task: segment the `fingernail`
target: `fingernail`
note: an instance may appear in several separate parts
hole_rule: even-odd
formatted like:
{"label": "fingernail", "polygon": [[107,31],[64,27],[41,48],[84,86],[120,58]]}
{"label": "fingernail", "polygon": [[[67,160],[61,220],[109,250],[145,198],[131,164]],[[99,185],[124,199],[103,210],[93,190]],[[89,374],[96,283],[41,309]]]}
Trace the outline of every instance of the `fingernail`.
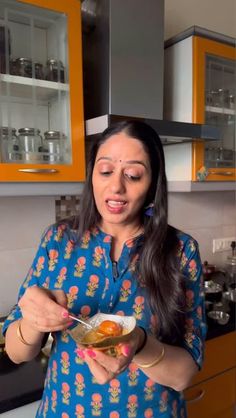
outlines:
{"label": "fingernail", "polygon": [[92,350],[90,349],[86,349],[85,351],[88,356],[92,358],[95,358],[96,357],[96,353]]}
{"label": "fingernail", "polygon": [[85,357],[83,350],[79,349],[74,350],[76,351],[76,353],[78,356],[79,357],[82,359],[86,358]]}
{"label": "fingernail", "polygon": [[123,355],[126,357],[128,357],[130,355],[131,351],[131,349],[129,345],[123,345],[121,350]]}
{"label": "fingernail", "polygon": [[69,315],[68,311],[64,310],[63,312],[62,310],[62,317],[64,318],[68,318],[69,316]]}

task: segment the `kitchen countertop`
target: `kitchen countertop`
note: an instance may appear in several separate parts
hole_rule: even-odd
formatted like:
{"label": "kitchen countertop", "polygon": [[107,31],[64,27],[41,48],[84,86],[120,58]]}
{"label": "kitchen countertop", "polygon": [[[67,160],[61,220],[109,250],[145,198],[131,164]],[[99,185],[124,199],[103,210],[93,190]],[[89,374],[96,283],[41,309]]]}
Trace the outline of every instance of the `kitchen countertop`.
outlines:
{"label": "kitchen countertop", "polygon": [[[0,353],[0,385],[1,389],[0,394],[0,414],[2,413],[41,399],[47,366],[47,357],[41,352],[35,359],[30,362],[17,365],[11,362],[7,355],[4,353]],[[225,325],[219,325],[209,322],[208,326],[207,339],[215,338],[233,331],[235,331],[235,315],[231,316],[231,320]]]}

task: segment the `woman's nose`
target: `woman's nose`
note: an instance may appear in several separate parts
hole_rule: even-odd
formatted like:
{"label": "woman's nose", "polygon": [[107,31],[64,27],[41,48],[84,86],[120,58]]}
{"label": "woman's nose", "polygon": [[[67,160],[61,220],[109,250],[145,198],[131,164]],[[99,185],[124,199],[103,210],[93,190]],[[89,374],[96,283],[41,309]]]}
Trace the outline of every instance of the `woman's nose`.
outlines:
{"label": "woman's nose", "polygon": [[111,191],[114,193],[122,193],[126,190],[125,189],[124,179],[121,173],[117,173],[113,175],[111,179],[111,183],[110,188],[111,186]]}

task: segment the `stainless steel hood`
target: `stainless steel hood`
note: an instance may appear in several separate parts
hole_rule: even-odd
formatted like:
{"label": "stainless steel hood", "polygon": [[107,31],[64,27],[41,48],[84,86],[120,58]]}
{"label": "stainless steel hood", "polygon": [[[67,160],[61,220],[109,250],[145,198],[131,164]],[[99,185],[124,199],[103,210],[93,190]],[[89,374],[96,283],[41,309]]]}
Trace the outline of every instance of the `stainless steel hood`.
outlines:
{"label": "stainless steel hood", "polygon": [[138,118],[147,122],[158,132],[164,144],[188,142],[196,139],[201,140],[214,141],[221,138],[221,132],[215,127],[203,125],[168,121],[163,119],[164,27],[164,0],[127,0],[123,1],[111,0],[84,0],[82,4],[84,96],[86,127],[86,135],[93,135],[100,132],[116,120],[123,119]]}

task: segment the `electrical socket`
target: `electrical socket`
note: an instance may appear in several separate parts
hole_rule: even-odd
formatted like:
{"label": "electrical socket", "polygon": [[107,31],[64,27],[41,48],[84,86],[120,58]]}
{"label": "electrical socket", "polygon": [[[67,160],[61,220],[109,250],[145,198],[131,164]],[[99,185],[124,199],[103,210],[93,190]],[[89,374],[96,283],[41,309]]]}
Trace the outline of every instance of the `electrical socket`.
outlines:
{"label": "electrical socket", "polygon": [[226,251],[230,251],[231,249],[231,243],[232,241],[236,241],[236,238],[234,237],[227,237],[225,238],[221,238],[213,239],[213,253],[223,252]]}

